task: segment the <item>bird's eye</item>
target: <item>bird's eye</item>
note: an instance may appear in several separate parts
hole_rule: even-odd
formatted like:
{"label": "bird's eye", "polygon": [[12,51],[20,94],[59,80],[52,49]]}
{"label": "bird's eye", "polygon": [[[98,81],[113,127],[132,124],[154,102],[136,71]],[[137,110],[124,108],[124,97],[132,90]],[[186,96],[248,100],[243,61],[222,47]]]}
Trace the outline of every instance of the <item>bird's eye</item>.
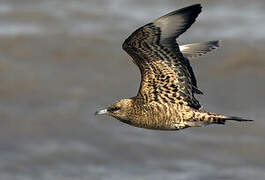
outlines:
{"label": "bird's eye", "polygon": [[114,107],[109,110],[113,112],[116,111],[117,111],[121,109],[120,107]]}

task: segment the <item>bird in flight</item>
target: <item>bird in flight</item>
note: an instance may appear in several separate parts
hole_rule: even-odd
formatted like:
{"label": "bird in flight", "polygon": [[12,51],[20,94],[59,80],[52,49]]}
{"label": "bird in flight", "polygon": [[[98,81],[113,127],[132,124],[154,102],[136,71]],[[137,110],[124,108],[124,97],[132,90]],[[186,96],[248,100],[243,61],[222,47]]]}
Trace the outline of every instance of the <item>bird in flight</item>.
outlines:
{"label": "bird in flight", "polygon": [[122,47],[131,57],[133,61],[138,67],[141,73],[141,80],[140,87],[136,96],[128,99],[123,99],[111,105],[107,108],[96,112],[95,115],[107,114],[123,122],[137,127],[158,130],[179,130],[191,127],[199,127],[211,124],[225,124],[226,120],[245,121],[253,121],[238,117],[222,115],[208,112],[203,110],[199,102],[194,95],[203,93],[198,87],[196,79],[193,71],[188,59],[202,55],[218,47],[219,45],[218,41],[213,41],[209,42],[192,44],[181,46],[177,44],[176,39],[190,27],[194,23],[202,8],[200,4],[196,4],[172,12],[161,17],[139,28],[128,37],[123,44]]}

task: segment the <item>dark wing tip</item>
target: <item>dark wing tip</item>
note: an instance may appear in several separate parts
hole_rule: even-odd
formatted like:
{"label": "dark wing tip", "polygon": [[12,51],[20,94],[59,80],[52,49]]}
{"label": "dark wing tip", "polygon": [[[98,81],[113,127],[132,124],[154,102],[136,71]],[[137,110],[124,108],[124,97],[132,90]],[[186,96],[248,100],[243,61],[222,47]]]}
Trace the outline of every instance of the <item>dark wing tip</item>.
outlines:
{"label": "dark wing tip", "polygon": [[177,37],[183,33],[188,29],[190,28],[192,24],[193,24],[200,13],[202,8],[203,7],[199,4],[195,4],[169,13],[157,19],[153,22],[155,26],[159,27],[161,31],[161,42],[165,44],[174,44]]}
{"label": "dark wing tip", "polygon": [[194,21],[196,17],[201,13],[202,9],[202,8],[201,4],[196,4],[194,5],[190,5],[192,6],[185,7],[176,11],[176,13],[185,14],[187,14],[188,15],[190,19],[194,19]]}
{"label": "dark wing tip", "polygon": [[188,6],[174,11],[163,16],[161,17],[166,17],[171,16],[175,14],[188,14],[186,13],[191,14],[199,14],[201,12],[202,8],[201,4],[193,4],[195,5]]}
{"label": "dark wing tip", "polygon": [[179,14],[186,15],[187,18],[192,21],[191,24],[192,24],[200,13],[202,9],[202,8],[201,4],[193,4],[195,5],[188,6],[181,9],[176,10],[165,15],[157,19],[159,19],[166,18],[170,16],[175,16],[173,15]]}
{"label": "dark wing tip", "polygon": [[198,13],[200,13],[202,8],[201,4],[197,3],[199,4],[194,4],[190,6],[185,7],[179,10],[179,12],[181,11],[185,12],[183,11],[192,11]]}
{"label": "dark wing tip", "polygon": [[221,46],[220,42],[222,41],[220,40],[213,40],[215,41],[210,41],[202,43],[203,44],[206,46],[205,49],[206,52],[205,53],[209,52],[218,48]]}
{"label": "dark wing tip", "polygon": [[213,47],[218,48],[221,46],[221,40],[216,40],[214,41],[209,41],[211,42],[209,43],[213,45]]}
{"label": "dark wing tip", "polygon": [[196,5],[192,5],[179,10],[178,9],[178,13],[184,14],[186,15],[188,20],[189,20],[189,25],[187,26],[189,26],[194,23],[196,19],[201,12],[202,11],[202,7],[201,4],[194,4]]}

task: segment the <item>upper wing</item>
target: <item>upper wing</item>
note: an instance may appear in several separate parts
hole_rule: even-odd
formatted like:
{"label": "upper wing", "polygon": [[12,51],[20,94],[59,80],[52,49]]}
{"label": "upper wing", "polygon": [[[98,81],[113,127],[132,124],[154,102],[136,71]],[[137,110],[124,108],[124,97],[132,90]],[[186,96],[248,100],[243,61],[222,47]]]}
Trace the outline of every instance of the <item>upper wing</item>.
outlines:
{"label": "upper wing", "polygon": [[184,57],[189,58],[195,58],[199,56],[201,56],[216,49],[220,46],[220,42],[219,40],[217,41],[212,41],[200,43],[196,43],[192,44],[182,45],[179,47],[181,52],[182,53]]}
{"label": "upper wing", "polygon": [[123,44],[123,49],[132,57],[134,62],[139,68],[141,72],[141,77],[142,79],[139,91],[137,97],[149,102],[154,101],[168,102],[175,103],[184,104],[192,107],[198,109],[200,108],[200,104],[194,97],[193,93],[201,93],[197,88],[196,80],[193,72],[188,60],[182,55],[176,42],[176,38],[184,32],[194,23],[196,18],[201,11],[201,4],[196,4],[170,13],[157,19],[154,21],[138,29],[127,38]]}

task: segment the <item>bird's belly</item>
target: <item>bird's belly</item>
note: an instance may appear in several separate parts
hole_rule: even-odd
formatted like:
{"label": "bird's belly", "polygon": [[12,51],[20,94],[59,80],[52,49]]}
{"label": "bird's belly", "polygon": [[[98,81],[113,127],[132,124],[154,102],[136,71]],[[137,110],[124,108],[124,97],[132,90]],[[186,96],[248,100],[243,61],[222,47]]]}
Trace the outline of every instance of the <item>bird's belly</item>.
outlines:
{"label": "bird's belly", "polygon": [[157,123],[153,118],[151,121],[150,119],[148,123],[146,122],[141,122],[130,124],[131,125],[141,128],[157,130],[178,130],[178,128],[176,128],[176,124],[178,124],[174,121],[173,120],[171,121],[167,119],[168,120],[163,120],[163,122],[161,122]]}
{"label": "bird's belly", "polygon": [[156,110],[158,109],[156,108],[149,109],[146,111],[139,112],[142,113],[135,119],[131,125],[142,128],[160,130],[178,130],[178,128],[176,128],[176,124],[178,124],[181,120],[181,118],[178,111],[174,108],[170,108],[164,107],[164,108]]}

